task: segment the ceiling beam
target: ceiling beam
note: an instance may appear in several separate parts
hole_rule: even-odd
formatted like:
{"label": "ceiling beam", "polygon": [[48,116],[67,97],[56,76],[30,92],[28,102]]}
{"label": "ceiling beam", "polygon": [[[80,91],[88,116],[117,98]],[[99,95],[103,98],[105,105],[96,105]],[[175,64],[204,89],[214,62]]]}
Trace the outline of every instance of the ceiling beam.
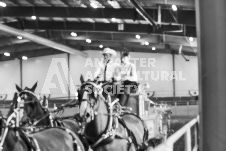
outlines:
{"label": "ceiling beam", "polygon": [[80,55],[86,57],[87,57],[87,54],[83,52],[82,52],[79,50],[74,49],[69,47],[55,42],[38,36],[30,34],[30,33],[25,32],[21,30],[16,29],[2,24],[0,24],[0,30],[13,35],[16,36],[21,36],[27,39],[45,46],[50,47],[55,49],[60,50],[64,52]]}
{"label": "ceiling beam", "polygon": [[[21,6],[21,4],[16,0],[8,0],[15,4],[19,6]],[[7,5],[7,7],[8,7],[8,6]]]}
{"label": "ceiling beam", "polygon": [[[195,37],[192,43],[190,40],[189,42],[188,37],[174,36],[169,35],[151,34],[140,34],[141,38],[141,39],[135,39],[136,33],[125,33],[99,32],[85,32],[79,31],[75,33],[77,33],[77,37],[75,37],[71,36],[71,32],[69,31],[49,31],[47,32],[34,32],[35,35],[52,40],[59,42],[60,40],[60,42],[64,40],[78,41],[84,41],[89,38],[93,41],[100,42],[100,43],[104,41],[114,42],[129,43],[134,43],[139,45],[143,42],[147,41],[151,44],[164,44],[177,45],[181,45],[191,47],[197,47],[197,40]],[[22,43],[29,42],[29,40],[25,39],[20,40],[15,37],[11,36],[13,37],[0,38],[0,47],[3,46],[7,45],[11,46],[14,44],[18,44]],[[5,48],[1,50],[7,50]]]}
{"label": "ceiling beam", "polygon": [[149,24],[153,26],[154,30],[157,28],[155,21],[150,16],[143,8],[136,0],[129,0],[133,5],[137,12],[148,22],[149,22]]}
{"label": "ceiling beam", "polygon": [[16,44],[27,42],[30,40],[25,39],[21,39],[21,40],[17,38],[14,36],[10,36],[8,37],[0,38],[0,48],[2,46]]}
{"label": "ceiling beam", "polygon": [[68,7],[70,7],[70,3],[66,0],[61,0],[62,4],[63,3]]}
{"label": "ceiling beam", "polygon": [[0,54],[3,54],[5,51],[11,53],[27,51],[32,51],[32,50],[45,48],[47,47],[36,43],[30,42],[26,42],[24,43],[11,45],[7,45],[0,47]]}
{"label": "ceiling beam", "polygon": [[143,34],[139,35],[141,36],[141,39],[136,39],[135,36],[137,34],[133,33],[110,33],[92,32],[75,32],[77,33],[77,37],[75,37],[71,36],[71,32],[67,31],[62,32],[56,31],[50,31],[51,37],[52,38],[60,39],[75,40],[82,40],[84,41],[89,38],[89,39],[99,41],[108,41],[123,42],[136,43],[140,43],[146,41],[147,41],[150,43],[152,43],[157,44],[161,42],[160,37],[160,35]]}
{"label": "ceiling beam", "polygon": [[[21,59],[21,57],[25,55],[26,56],[29,58],[37,57],[42,56],[58,54],[64,53],[64,52],[51,48],[47,48],[47,47],[32,43],[26,43],[24,44],[20,44],[16,45],[16,51],[11,51],[11,56],[9,57],[7,57],[2,54],[0,54],[0,61],[6,61],[10,60]],[[126,47],[130,52],[135,52],[154,53],[161,53],[170,54],[172,53],[178,55],[178,49],[177,47],[173,48],[167,48],[167,47],[163,45],[160,47],[159,47],[154,51],[151,50],[151,47],[156,45],[149,46],[131,45],[127,44],[123,46],[119,44],[115,45],[117,44],[110,42],[106,43],[103,44],[108,46],[109,47],[116,50],[117,51],[119,51]],[[101,50],[103,49],[99,48],[99,45],[95,43],[94,43],[90,45],[86,44],[82,46],[82,50],[85,52],[87,50]],[[183,54],[186,55],[192,56],[196,56],[196,54],[190,51],[188,47],[184,47],[183,50]],[[69,40],[69,45],[74,48],[79,49],[81,49],[81,46],[77,46],[79,45],[73,41],[71,43]]]}
{"label": "ceiling beam", "polygon": [[198,39],[194,38],[193,42],[189,41],[188,37],[174,36],[169,35],[151,34],[140,34],[141,38],[142,39],[137,39],[135,38],[136,34],[134,33],[111,33],[91,32],[77,32],[77,37],[74,37],[70,35],[71,32],[66,31],[62,32],[56,31],[50,31],[50,33],[52,37],[50,38],[73,40],[81,40],[85,41],[88,38],[95,41],[100,41],[121,42],[134,43],[141,44],[141,43],[146,41],[150,43],[151,44],[162,44],[181,45],[191,47],[197,47],[197,40]]}
{"label": "ceiling beam", "polygon": [[[158,53],[160,49],[161,50],[173,50],[178,53],[180,45],[176,45],[164,44],[154,44],[150,43],[148,46],[144,45],[142,45],[139,43],[134,43],[124,42],[122,43],[114,41],[95,41],[90,44],[89,44],[84,41],[79,41],[79,44],[84,47],[98,47],[98,49],[100,44],[101,44],[105,47],[116,48],[117,51],[121,50],[125,47],[126,49],[127,47],[129,51],[140,52],[142,51],[140,50],[148,50],[145,52],[152,52],[152,47],[155,47],[156,49],[155,53]],[[187,54],[195,56],[197,51],[197,48],[195,48],[188,46],[183,46],[182,52]],[[78,45],[78,41],[71,40],[67,40],[68,45],[69,45],[72,47]],[[164,51],[167,52],[169,51]]]}
{"label": "ceiling beam", "polygon": [[0,55],[0,61],[7,61],[11,60],[20,59],[23,57],[21,56],[27,56],[29,58],[44,56],[49,55],[59,54],[64,53],[64,52],[51,48],[40,48],[42,49],[37,49],[25,51],[19,52],[15,52],[12,54],[10,55],[12,56],[7,57],[3,55]]}
{"label": "ceiling beam", "polygon": [[[168,50],[168,49],[176,51],[178,53],[180,45],[179,44],[177,45],[163,44],[158,44],[150,43],[150,45],[146,46],[147,45],[142,45],[139,43],[124,42],[114,41],[92,41],[92,43],[88,43],[83,40],[71,40],[71,39],[64,41],[62,39],[58,39],[57,42],[60,42],[64,44],[67,43],[67,45],[71,47],[72,48],[78,49],[85,50],[91,47],[98,47],[98,49],[100,44],[101,44],[105,47],[109,47],[114,48],[118,51],[123,49],[124,48],[128,48],[129,50],[130,51],[139,52],[142,50],[148,50],[145,52],[150,52],[153,46],[154,48],[155,46],[157,54],[159,51],[160,50]],[[31,42],[26,42],[26,43],[11,45],[0,47],[0,54],[2,54],[6,51],[13,54],[16,53],[27,51],[33,51],[33,50],[46,48],[46,46],[45,46]],[[191,55],[196,55],[197,53],[197,48],[195,48],[188,46],[183,46],[183,53],[187,53]],[[164,51],[167,52],[169,51]]]}
{"label": "ceiling beam", "polygon": [[154,4],[160,4],[171,5],[175,4],[174,5],[182,6],[191,7],[195,8],[195,0],[139,0],[139,2],[145,4],[145,6],[152,6]]}
{"label": "ceiling beam", "polygon": [[[1,9],[0,14],[1,17],[29,17],[33,15],[35,15],[38,17],[48,17],[53,18],[51,17],[73,18],[95,18],[110,19],[114,17],[115,18],[121,19],[140,20],[144,20],[136,11],[135,9],[131,8],[122,8],[118,9],[110,8],[100,8],[96,9],[90,8],[68,7],[16,7],[8,6],[7,8]],[[162,22],[165,23],[173,23],[191,25],[195,26],[196,25],[195,14],[195,10],[179,10],[176,12],[172,12],[176,14],[178,22],[176,22],[172,15],[171,16],[172,11],[168,9],[161,9],[162,18]],[[158,21],[158,8],[154,8],[156,9],[144,9],[151,18],[156,22]]]}
{"label": "ceiling beam", "polygon": [[185,26],[185,33],[181,32],[182,33],[176,33],[172,32],[170,33],[166,33],[166,31],[170,31],[181,30],[180,26],[174,25],[163,25],[157,30],[154,31],[152,27],[147,24],[123,24],[124,30],[120,30],[119,27],[120,24],[116,23],[96,23],[78,22],[74,22],[54,21],[56,22],[50,21],[37,21],[23,20],[22,23],[22,28],[20,23],[19,25],[19,22],[12,22],[6,23],[6,25],[19,29],[23,29],[44,30],[50,30],[71,31],[76,31],[97,32],[111,32],[132,33],[137,33],[135,34],[144,33],[150,33],[163,34],[176,35],[192,37],[196,37],[196,27],[194,26]]}

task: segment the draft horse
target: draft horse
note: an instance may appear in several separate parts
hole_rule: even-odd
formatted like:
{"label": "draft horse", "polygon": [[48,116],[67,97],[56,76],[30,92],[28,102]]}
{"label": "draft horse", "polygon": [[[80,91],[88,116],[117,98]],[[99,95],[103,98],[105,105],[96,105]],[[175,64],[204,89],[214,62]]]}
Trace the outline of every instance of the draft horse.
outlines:
{"label": "draft horse", "polygon": [[14,109],[13,113],[6,119],[2,117],[0,117],[0,137],[1,135],[0,144],[0,150],[3,151],[42,151],[46,150],[51,151],[84,151],[84,149],[83,145],[77,136],[71,131],[67,129],[59,127],[45,129],[37,133],[30,134],[26,134],[21,127],[15,126],[15,123],[12,123],[12,118],[16,117],[16,114],[18,114],[18,109],[16,113],[15,109]]}
{"label": "draft horse", "polygon": [[[79,110],[80,117],[83,119],[84,124],[83,128],[82,133],[86,142],[90,145],[90,149],[97,151],[116,151],[114,150],[126,151],[145,150],[147,147],[145,142],[147,141],[148,137],[148,132],[145,127],[144,123],[139,117],[134,114],[130,113],[121,113],[113,111],[117,109],[116,104],[117,100],[111,101],[110,96],[105,99],[102,94],[102,87],[93,82],[86,82],[82,80],[84,78],[80,78],[82,85],[78,90]],[[93,91],[91,93],[89,88]]]}
{"label": "draft horse", "polygon": [[[19,94],[18,94],[24,102],[24,108],[23,106],[24,112],[24,114],[21,120],[21,123],[32,123],[33,126],[42,126],[53,127],[58,126],[65,127],[71,130],[75,133],[78,134],[78,132],[80,128],[79,123],[75,121],[77,120],[71,119],[67,119],[61,120],[57,119],[53,119],[50,114],[49,110],[43,107],[38,99],[38,98],[34,92],[37,86],[37,81],[33,86],[32,88],[27,88],[27,86],[24,90],[22,89],[17,85],[16,86],[17,91],[18,89]],[[15,99],[14,102],[17,102]],[[13,98],[16,99],[16,97]]]}

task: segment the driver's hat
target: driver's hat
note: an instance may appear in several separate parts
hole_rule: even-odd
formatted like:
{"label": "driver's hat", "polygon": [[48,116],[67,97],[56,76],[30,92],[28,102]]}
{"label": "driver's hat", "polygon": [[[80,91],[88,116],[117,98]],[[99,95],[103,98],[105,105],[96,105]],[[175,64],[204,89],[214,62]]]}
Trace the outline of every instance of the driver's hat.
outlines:
{"label": "driver's hat", "polygon": [[116,57],[117,54],[115,50],[108,48],[104,48],[103,53],[102,51],[103,56],[105,54],[110,54],[114,57]]}

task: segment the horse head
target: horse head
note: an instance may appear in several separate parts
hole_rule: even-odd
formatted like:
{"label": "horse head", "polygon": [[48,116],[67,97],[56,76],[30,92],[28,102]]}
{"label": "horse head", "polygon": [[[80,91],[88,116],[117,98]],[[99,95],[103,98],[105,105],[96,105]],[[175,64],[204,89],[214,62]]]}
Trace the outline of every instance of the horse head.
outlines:
{"label": "horse head", "polygon": [[96,109],[96,105],[97,105],[99,101],[98,100],[99,94],[98,94],[100,90],[98,86],[98,85],[94,84],[96,83],[90,82],[84,82],[81,86],[77,91],[78,95],[79,107],[79,111],[80,117],[87,121],[85,122],[90,122],[94,115],[91,114],[94,114],[90,112],[93,112],[94,106]]}
{"label": "horse head", "polygon": [[[17,91],[18,89],[20,100],[21,98],[22,105],[24,112],[24,113],[21,120],[22,123],[26,122],[30,120],[37,120],[39,119],[46,114],[46,112],[44,108],[42,106],[39,100],[37,95],[34,92],[37,86],[37,81],[33,86],[32,88],[25,87],[24,91],[23,89],[22,89],[17,85],[16,84]],[[41,120],[39,124],[43,124],[41,122],[48,122],[43,120],[42,121]]]}
{"label": "horse head", "polygon": [[[99,134],[103,131],[104,131],[107,125],[108,119],[108,111],[106,103],[104,98],[102,95],[102,86],[90,81],[80,81],[83,83],[77,91],[78,95],[79,107],[79,114],[80,116],[83,120],[83,122],[86,122],[86,126],[87,126],[91,128],[86,128],[89,132],[86,133],[94,133],[96,134],[90,134],[94,136],[95,136]],[[95,127],[96,128],[95,132],[92,129],[93,128],[90,127]],[[91,130],[94,132],[91,132],[90,132]]]}

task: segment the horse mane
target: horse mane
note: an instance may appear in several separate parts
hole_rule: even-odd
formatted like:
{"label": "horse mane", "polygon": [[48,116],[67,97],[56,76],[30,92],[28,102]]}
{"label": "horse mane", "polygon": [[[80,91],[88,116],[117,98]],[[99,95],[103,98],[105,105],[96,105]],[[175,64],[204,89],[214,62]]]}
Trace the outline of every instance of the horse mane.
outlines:
{"label": "horse mane", "polygon": [[[34,103],[32,104],[37,105],[43,109],[43,107],[41,103],[36,96],[31,95],[32,97],[32,101],[26,104]],[[29,95],[30,95],[30,94],[29,93]]]}

